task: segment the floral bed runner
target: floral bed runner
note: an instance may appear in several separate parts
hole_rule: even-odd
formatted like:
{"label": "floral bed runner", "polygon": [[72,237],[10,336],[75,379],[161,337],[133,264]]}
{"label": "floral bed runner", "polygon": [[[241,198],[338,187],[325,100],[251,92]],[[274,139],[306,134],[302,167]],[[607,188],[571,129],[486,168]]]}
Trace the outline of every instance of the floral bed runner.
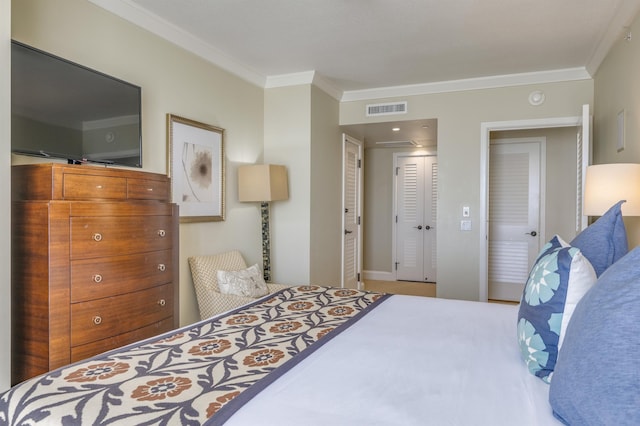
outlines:
{"label": "floral bed runner", "polygon": [[222,316],[186,327],[74,364],[53,371],[15,386],[0,397],[0,424],[18,425],[29,424],[127,424],[219,425],[224,423],[233,413],[264,388],[323,344],[355,322],[388,296],[356,290],[310,286],[288,288],[260,301]]}

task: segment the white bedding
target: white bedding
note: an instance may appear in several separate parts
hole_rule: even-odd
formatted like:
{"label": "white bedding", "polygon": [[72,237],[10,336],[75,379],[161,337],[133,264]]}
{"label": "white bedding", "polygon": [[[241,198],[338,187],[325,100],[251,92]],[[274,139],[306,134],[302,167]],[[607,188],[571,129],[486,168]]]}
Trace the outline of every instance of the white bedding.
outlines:
{"label": "white bedding", "polygon": [[517,306],[394,295],[355,324],[326,344],[247,403],[224,425],[235,426],[258,425],[404,425],[550,425],[561,424],[553,416],[548,401],[548,385],[529,373],[520,357],[516,337]]}

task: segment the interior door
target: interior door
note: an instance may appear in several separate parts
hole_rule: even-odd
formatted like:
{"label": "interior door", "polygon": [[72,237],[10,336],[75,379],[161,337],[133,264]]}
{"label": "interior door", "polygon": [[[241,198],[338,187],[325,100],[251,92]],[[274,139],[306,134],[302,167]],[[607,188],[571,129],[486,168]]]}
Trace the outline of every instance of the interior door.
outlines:
{"label": "interior door", "polygon": [[492,143],[490,147],[489,197],[489,250],[488,281],[489,299],[512,301],[519,301],[531,267],[539,251],[540,234],[541,172],[541,157],[542,141],[518,142],[504,140],[499,143]]}
{"label": "interior door", "polygon": [[396,280],[435,282],[437,278],[436,259],[436,219],[437,197],[437,160],[435,156],[402,156],[397,158],[396,169]]}
{"label": "interior door", "polygon": [[362,142],[343,134],[343,248],[343,262],[342,287],[360,289],[362,256],[361,249],[361,227],[362,217],[361,213],[362,181]]}

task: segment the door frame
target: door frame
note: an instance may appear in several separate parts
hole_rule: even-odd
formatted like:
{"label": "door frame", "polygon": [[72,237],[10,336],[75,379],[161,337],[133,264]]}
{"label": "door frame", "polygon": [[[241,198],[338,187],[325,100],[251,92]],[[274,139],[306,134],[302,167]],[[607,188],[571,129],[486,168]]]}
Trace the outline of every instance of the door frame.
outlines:
{"label": "door frame", "polygon": [[[589,105],[583,105],[583,115],[566,117],[522,120],[487,122],[481,122],[480,149],[480,191],[479,246],[479,301],[488,302],[488,297],[488,182],[489,152],[490,132],[496,131],[535,129],[566,127],[580,127],[583,123],[583,117],[589,110]],[[585,171],[588,157],[583,158],[582,170]]]}
{"label": "door frame", "polygon": [[[394,152],[393,155],[392,180],[393,183],[392,188],[392,199],[393,205],[391,226],[392,230],[391,241],[392,239],[391,264],[392,277],[397,282],[397,270],[395,266],[397,243],[396,245],[397,231],[397,225],[396,221],[398,200],[397,195],[397,180],[396,169],[398,166],[398,157],[418,157],[433,156],[437,158],[437,148],[432,149],[422,149],[418,151]],[[438,237],[436,233],[436,240]]]}
{"label": "door frame", "polygon": [[363,142],[343,132],[342,137],[342,162],[341,219],[340,238],[341,244],[341,274],[340,283],[341,288],[345,287],[344,277],[345,269],[345,233],[344,235],[345,223],[344,215],[345,205],[344,201],[345,195],[345,188],[346,160],[345,155],[347,142],[358,146],[358,159],[359,157],[358,178],[357,215],[361,218],[357,228],[357,252],[356,256],[357,268],[359,272],[359,278],[357,284],[358,290],[362,289],[362,284],[364,280],[362,268],[363,262],[363,248],[362,244],[363,238],[363,208],[364,174],[364,162],[363,160],[364,146]]}

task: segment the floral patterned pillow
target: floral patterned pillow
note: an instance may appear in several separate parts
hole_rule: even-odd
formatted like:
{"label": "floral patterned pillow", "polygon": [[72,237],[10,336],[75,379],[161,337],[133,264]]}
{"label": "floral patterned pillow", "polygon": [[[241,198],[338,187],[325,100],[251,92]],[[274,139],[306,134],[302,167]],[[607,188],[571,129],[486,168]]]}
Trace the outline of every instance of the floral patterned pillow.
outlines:
{"label": "floral patterned pillow", "polygon": [[531,373],[550,383],[565,331],[576,305],[584,295],[595,283],[597,279],[594,269],[578,248],[570,246],[556,235],[543,247],[531,271],[523,292],[518,315],[517,334],[522,357]]}
{"label": "floral patterned pillow", "polygon": [[259,266],[255,264],[248,268],[237,271],[217,271],[218,286],[221,294],[231,294],[240,296],[256,298],[268,294],[268,289]]}

